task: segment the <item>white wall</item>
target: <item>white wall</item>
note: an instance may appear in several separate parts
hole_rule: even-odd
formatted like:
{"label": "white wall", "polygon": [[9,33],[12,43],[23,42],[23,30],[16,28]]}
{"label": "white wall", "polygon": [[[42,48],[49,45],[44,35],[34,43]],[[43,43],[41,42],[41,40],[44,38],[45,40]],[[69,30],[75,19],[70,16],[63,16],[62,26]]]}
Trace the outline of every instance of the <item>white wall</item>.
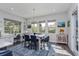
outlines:
{"label": "white wall", "polygon": [[26,20],[24,18],[11,14],[4,11],[0,10],[0,30],[3,37],[6,33],[4,33],[4,18],[10,19],[13,20],[20,21],[21,23],[21,31],[23,34],[24,30],[24,24],[26,24]]}
{"label": "white wall", "polygon": [[[68,15],[66,11],[65,13],[53,14],[44,16],[36,17],[33,19],[32,18],[28,19],[27,24],[31,24],[33,22],[37,22],[38,23],[40,21],[45,21],[47,25],[47,21],[50,20],[56,20],[56,23],[59,21],[64,20],[66,25],[64,29],[65,30],[65,34],[67,34],[67,24],[68,16],[66,15]],[[47,30],[49,28],[46,28],[46,32],[50,37],[50,41],[53,42],[57,42],[56,39],[56,34],[60,33],[59,32],[59,29],[61,28],[57,27],[57,23],[56,25],[56,33],[54,34],[48,33]],[[46,25],[46,27],[47,27],[47,26]]]}
{"label": "white wall", "polygon": [[[78,43],[79,41],[79,2],[78,4]],[[79,42],[78,44],[78,52],[79,50]],[[79,56],[79,51],[78,54]]]}

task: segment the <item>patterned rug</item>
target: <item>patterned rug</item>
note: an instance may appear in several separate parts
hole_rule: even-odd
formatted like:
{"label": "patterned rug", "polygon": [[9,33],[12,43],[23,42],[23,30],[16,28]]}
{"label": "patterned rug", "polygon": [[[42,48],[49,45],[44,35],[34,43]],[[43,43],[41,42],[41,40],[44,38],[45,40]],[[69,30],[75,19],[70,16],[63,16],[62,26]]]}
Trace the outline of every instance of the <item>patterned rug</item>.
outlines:
{"label": "patterned rug", "polygon": [[55,53],[53,49],[53,47],[52,49],[50,44],[46,45],[45,44],[45,48],[40,50],[36,50],[32,49],[24,48],[23,44],[20,44],[13,46],[8,49],[12,51],[14,56],[51,56],[55,55]]}

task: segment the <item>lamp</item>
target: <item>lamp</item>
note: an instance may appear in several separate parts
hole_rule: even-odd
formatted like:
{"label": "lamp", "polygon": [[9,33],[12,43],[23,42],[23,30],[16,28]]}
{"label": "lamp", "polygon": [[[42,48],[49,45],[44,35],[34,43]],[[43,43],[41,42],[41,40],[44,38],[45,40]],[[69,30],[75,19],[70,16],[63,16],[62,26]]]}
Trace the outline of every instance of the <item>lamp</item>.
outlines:
{"label": "lamp", "polygon": [[64,29],[60,29],[60,32],[64,32]]}

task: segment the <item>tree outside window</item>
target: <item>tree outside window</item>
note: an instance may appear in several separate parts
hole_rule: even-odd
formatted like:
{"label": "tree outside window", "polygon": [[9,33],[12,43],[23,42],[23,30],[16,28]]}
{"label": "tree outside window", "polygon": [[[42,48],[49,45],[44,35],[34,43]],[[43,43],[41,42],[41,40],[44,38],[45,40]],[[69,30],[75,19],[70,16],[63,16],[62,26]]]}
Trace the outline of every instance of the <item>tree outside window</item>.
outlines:
{"label": "tree outside window", "polygon": [[15,33],[21,33],[21,22],[11,20],[5,19],[4,20],[4,29],[5,33],[13,34],[13,33],[17,34]]}
{"label": "tree outside window", "polygon": [[53,22],[48,22],[48,32],[51,33],[55,33],[56,31],[56,21],[51,21]]}
{"label": "tree outside window", "polygon": [[46,26],[45,21],[44,23],[40,23],[39,28],[40,33],[45,33],[45,24]]}
{"label": "tree outside window", "polygon": [[31,27],[33,33],[37,33],[38,31],[38,24],[32,24]]}

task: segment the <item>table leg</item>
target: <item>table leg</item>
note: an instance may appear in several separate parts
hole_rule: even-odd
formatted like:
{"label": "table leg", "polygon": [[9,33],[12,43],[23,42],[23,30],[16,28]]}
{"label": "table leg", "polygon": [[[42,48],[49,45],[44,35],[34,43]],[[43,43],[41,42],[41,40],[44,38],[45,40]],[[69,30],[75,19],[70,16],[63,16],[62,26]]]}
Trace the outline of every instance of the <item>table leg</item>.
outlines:
{"label": "table leg", "polygon": [[38,40],[39,42],[39,51],[41,47],[40,44],[40,39]]}

